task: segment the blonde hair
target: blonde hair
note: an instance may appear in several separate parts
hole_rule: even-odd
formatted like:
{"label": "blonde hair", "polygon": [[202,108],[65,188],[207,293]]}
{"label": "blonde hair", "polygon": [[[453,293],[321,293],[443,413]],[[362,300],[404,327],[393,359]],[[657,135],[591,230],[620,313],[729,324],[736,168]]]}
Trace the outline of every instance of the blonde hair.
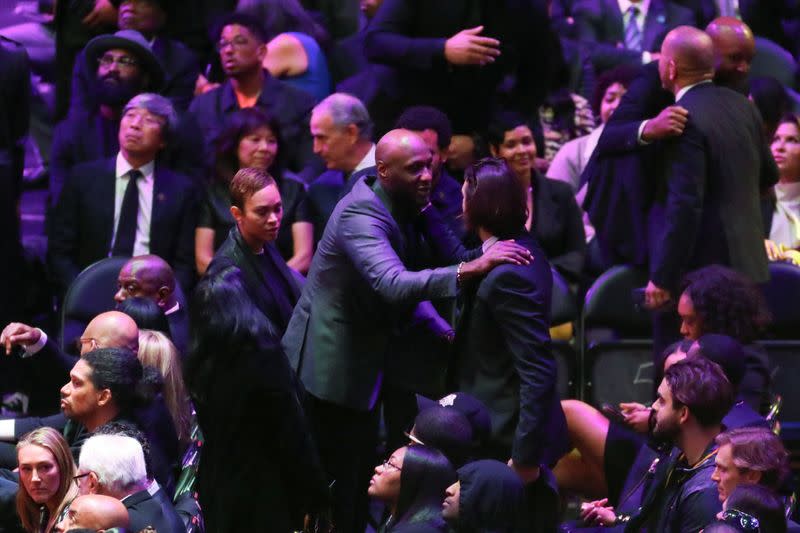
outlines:
{"label": "blonde hair", "polygon": [[[73,481],[77,469],[69,445],[60,432],[50,427],[41,427],[26,434],[20,439],[16,447],[17,452],[25,447],[34,445],[46,449],[52,454],[59,469],[60,478],[58,492],[52,497],[59,502],[53,514],[57,517],[78,493],[77,487]],[[41,504],[36,503],[30,496],[22,483],[20,483],[16,499],[16,505],[17,513],[25,530],[30,532],[37,531]]]}
{"label": "blonde hair", "polygon": [[191,420],[191,406],[183,379],[178,350],[167,336],[159,331],[151,330],[140,330],[138,357],[142,365],[152,367],[158,370],[163,380],[163,394],[165,402],[174,424],[179,441],[186,443],[190,440]]}

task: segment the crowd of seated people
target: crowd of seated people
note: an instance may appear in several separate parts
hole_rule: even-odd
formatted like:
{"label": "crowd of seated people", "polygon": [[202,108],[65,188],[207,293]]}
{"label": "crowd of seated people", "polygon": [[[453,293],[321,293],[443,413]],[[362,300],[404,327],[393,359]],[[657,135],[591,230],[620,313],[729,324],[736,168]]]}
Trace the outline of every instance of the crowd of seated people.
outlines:
{"label": "crowd of seated people", "polygon": [[[770,318],[764,291],[773,261],[800,268],[800,103],[797,67],[800,9],[793,0],[445,0],[65,0],[38,3],[35,22],[0,29],[0,359],[0,531],[316,532],[542,532],[607,529],[630,532],[794,531],[789,456],[771,410],[779,409],[766,339]],[[566,286],[578,303],[607,269],[624,264],[643,279],[641,313],[652,321],[653,404],[593,405],[558,393],[560,366],[550,338],[554,296]],[[577,322],[558,333],[580,353],[587,338]],[[39,187],[40,213],[27,213]],[[92,266],[113,264],[113,279]]]}

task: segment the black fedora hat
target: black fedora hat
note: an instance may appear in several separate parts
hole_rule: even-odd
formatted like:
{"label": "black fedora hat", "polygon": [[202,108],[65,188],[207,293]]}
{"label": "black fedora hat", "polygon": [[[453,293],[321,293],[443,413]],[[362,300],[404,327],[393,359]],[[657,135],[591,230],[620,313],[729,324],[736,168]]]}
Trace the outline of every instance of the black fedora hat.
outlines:
{"label": "black fedora hat", "polygon": [[85,54],[87,65],[91,68],[96,65],[101,55],[109,49],[124,49],[134,54],[141,63],[143,70],[150,76],[150,91],[155,92],[162,90],[165,82],[165,75],[163,67],[151,50],[148,43],[142,34],[134,30],[121,30],[113,34],[106,34],[95,37],[86,45]]}

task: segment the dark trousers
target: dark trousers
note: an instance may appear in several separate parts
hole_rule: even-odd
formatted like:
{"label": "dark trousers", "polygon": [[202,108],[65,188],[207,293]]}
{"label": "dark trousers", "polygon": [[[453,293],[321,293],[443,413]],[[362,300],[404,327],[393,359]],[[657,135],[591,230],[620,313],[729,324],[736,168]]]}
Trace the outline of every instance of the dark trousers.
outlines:
{"label": "dark trousers", "polygon": [[418,410],[415,393],[405,388],[394,385],[388,380],[384,384],[382,392],[383,417],[386,428],[386,450],[387,456],[397,449],[407,444],[410,440],[405,435],[413,426]]}
{"label": "dark trousers", "polygon": [[377,463],[375,451],[378,437],[378,409],[366,412],[334,404],[308,395],[306,412],[329,483],[333,484],[331,489],[333,512],[333,521],[337,531],[359,533],[365,531],[368,515],[368,501],[367,490],[372,472]]}
{"label": "dark trousers", "polygon": [[[652,312],[653,337],[654,391],[658,387],[663,377],[663,365],[665,357],[663,352],[671,345],[681,340],[680,327],[680,318],[677,313],[676,306],[674,303],[669,305],[666,309]],[[677,302],[676,297],[672,297],[675,302]]]}

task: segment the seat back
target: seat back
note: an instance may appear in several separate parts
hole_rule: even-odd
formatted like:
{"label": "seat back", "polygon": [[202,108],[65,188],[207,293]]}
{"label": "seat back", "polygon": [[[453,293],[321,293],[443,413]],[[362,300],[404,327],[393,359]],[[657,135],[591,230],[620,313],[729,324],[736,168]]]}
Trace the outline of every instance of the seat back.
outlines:
{"label": "seat back", "polygon": [[62,307],[60,338],[62,350],[72,351],[73,342],[79,338],[89,321],[97,315],[115,308],[114,296],[117,290],[117,281],[119,272],[122,267],[129,259],[125,257],[110,257],[96,262],[85,268],[76,278],[69,287],[65,296]]}
{"label": "seat back", "polygon": [[[566,280],[555,269],[551,269],[553,280],[551,299],[551,325],[557,325],[568,323],[577,322],[579,315],[578,305],[575,297]],[[571,342],[553,340],[552,345],[552,350],[558,366],[558,378],[557,387],[559,394],[562,399],[575,397],[576,391],[575,387],[577,364],[577,353]]]}
{"label": "seat back", "polygon": [[781,396],[782,404],[778,419],[784,427],[788,424],[800,424],[800,390],[797,386],[797,377],[800,373],[800,340],[772,340],[759,342],[766,350],[770,362],[771,388],[772,393]]}
{"label": "seat back", "polygon": [[636,308],[633,302],[632,291],[638,288],[643,288],[647,283],[647,273],[628,266],[621,265],[613,267],[605,272],[595,281],[587,292],[585,299],[582,318],[583,328],[610,328],[618,338],[646,338],[651,336],[651,327],[650,316],[646,311]]}
{"label": "seat back", "polygon": [[800,339],[800,307],[797,303],[796,298],[789,295],[800,295],[800,268],[790,263],[777,262],[769,264],[770,281],[763,287],[763,291],[767,305],[772,315],[772,321],[768,329],[773,338],[782,339]]}
{"label": "seat back", "polygon": [[551,270],[553,281],[551,299],[551,324],[556,325],[576,321],[579,317],[579,312],[576,298],[564,277],[554,269]]}
{"label": "seat back", "polygon": [[637,402],[649,405],[653,399],[654,383],[653,342],[648,339],[621,339],[613,341],[595,343],[587,349],[585,361],[586,367],[586,379],[584,384],[583,399],[599,408],[604,402],[615,406],[622,402]]}

